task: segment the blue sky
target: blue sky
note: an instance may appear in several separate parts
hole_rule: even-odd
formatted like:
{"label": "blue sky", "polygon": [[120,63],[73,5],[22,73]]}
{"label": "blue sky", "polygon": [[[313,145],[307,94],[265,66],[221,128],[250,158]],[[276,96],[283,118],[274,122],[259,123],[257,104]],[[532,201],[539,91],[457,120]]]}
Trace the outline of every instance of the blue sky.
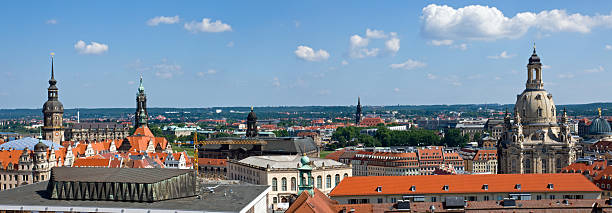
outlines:
{"label": "blue sky", "polygon": [[609,102],[612,98],[609,88],[612,66],[612,1],[579,2],[503,1],[437,2],[431,1],[219,1],[167,2],[157,1],[137,2],[115,1],[85,2],[80,1],[26,2],[4,2],[0,10],[0,99],[0,108],[40,108],[45,101],[50,69],[50,53],[55,52],[55,68],[61,100],[66,108],[134,107],[138,78],[142,72],[150,107],[266,106],[291,105],[353,105],[359,95],[365,105],[496,103],[512,103],[524,87],[527,61],[535,41],[543,63],[545,88],[553,94],[557,104]]}

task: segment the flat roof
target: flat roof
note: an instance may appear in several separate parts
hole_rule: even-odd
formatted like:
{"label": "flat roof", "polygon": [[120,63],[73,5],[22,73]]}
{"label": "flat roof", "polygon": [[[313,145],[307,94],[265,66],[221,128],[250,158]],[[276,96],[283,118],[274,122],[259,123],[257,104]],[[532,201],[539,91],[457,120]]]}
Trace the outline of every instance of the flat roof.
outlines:
{"label": "flat roof", "polygon": [[[68,200],[59,200],[49,199],[46,190],[48,181],[18,187],[0,192],[0,209],[7,210],[42,211],[109,212],[146,212],[150,210],[154,212],[240,212],[246,209],[253,207],[255,201],[264,199],[270,190],[270,186],[260,185],[248,185],[234,184],[224,185],[202,184],[203,192],[201,192],[201,199],[193,197],[153,202],[138,202],[104,201]],[[214,193],[208,192],[207,187],[214,187]]]}
{"label": "flat roof", "polygon": [[52,170],[52,180],[57,181],[93,182],[108,182],[131,183],[154,183],[175,177],[187,173],[194,172],[194,170],[188,169],[146,168],[148,169],[136,168],[100,168],[78,167],[54,167]]}

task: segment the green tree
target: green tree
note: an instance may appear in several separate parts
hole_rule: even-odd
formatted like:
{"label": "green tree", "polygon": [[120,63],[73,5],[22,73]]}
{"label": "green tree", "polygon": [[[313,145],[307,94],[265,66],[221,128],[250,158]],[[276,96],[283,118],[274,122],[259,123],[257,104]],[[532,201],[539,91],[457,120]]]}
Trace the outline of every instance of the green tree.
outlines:
{"label": "green tree", "polygon": [[465,146],[469,140],[469,135],[462,136],[460,130],[456,129],[447,129],[444,138],[442,139],[442,143],[447,146],[456,147],[458,146],[461,147]]}
{"label": "green tree", "polygon": [[288,131],[283,129],[284,130],[277,130],[272,132],[277,136],[275,137],[288,137],[289,135]]}

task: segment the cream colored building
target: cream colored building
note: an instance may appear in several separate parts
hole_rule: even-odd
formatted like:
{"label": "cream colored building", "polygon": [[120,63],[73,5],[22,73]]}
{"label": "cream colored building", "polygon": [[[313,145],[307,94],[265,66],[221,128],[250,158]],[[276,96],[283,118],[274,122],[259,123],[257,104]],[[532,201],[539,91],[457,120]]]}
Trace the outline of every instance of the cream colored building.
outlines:
{"label": "cream colored building", "polygon": [[556,112],[556,108],[553,100],[553,96],[546,91],[543,86],[542,71],[542,65],[534,49],[533,53],[529,60],[526,87],[522,94],[517,95],[517,100],[515,106],[514,122],[512,123],[509,115],[507,113],[504,122],[504,132],[498,144],[499,173],[555,173],[560,172],[563,167],[567,166],[575,161],[578,150],[576,142],[571,135],[567,116],[564,112],[560,123],[557,122]]}
{"label": "cream colored building", "polygon": [[[298,169],[301,165],[300,156],[296,155],[279,155],[277,156],[252,156],[239,161],[233,160],[229,160],[227,164],[227,178],[231,180],[238,180],[253,184],[266,185],[270,185],[272,189],[268,196],[268,203],[272,205],[274,209],[281,208],[288,208],[290,197],[294,194],[297,198],[299,179],[298,181],[299,173]],[[330,159],[310,158],[312,169],[312,178],[309,182],[314,183],[314,187],[327,194],[346,177],[352,176],[352,170],[351,166]]]}
{"label": "cream colored building", "polygon": [[498,161],[497,160],[497,150],[478,150],[472,159],[466,159],[466,171],[476,174],[497,174]]}

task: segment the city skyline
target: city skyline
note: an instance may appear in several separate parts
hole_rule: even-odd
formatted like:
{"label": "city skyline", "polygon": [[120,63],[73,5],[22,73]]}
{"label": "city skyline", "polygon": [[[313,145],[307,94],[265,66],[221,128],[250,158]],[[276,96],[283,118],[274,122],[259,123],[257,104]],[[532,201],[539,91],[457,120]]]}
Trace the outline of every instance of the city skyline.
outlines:
{"label": "city skyline", "polygon": [[[2,10],[0,27],[7,30],[0,44],[8,50],[1,53],[4,83],[0,88],[1,108],[41,108],[51,71],[51,52],[55,53],[55,77],[58,82],[59,98],[66,108],[134,108],[134,95],[137,91],[139,74],[143,75],[150,107],[287,106],[338,105],[354,105],[359,95],[365,105],[403,105],[513,103],[524,87],[527,60],[535,43],[543,64],[544,88],[551,92],[558,104],[575,104],[610,101],[605,86],[611,76],[607,70],[612,64],[605,59],[612,53],[612,40],[606,37],[612,27],[612,2],[598,2],[599,7],[562,2],[553,4],[521,1],[508,3],[473,2],[469,3],[405,2],[378,6],[355,1],[348,7],[341,7],[344,2],[327,3],[328,7],[318,8],[316,3],[243,3],[239,5],[193,2],[178,5],[150,2],[146,10],[136,3],[110,2],[98,5],[76,5],[72,2],[44,3],[34,6],[28,3],[15,3]],[[7,22],[12,18],[22,18],[19,23]]]}

